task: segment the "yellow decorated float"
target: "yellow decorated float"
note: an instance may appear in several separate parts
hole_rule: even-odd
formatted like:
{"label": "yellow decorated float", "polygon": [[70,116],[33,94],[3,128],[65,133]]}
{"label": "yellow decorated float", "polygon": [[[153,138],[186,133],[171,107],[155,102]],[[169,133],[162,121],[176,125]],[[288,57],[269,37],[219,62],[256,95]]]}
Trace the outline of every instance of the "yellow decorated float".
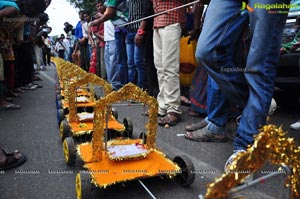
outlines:
{"label": "yellow decorated float", "polygon": [[[107,186],[132,180],[139,180],[151,177],[164,175],[175,178],[182,186],[188,186],[195,180],[194,167],[191,161],[185,156],[176,156],[173,161],[167,158],[164,153],[159,150],[156,146],[156,139],[157,121],[158,105],[156,99],[150,96],[144,91],[134,85],[129,83],[118,91],[114,91],[98,101],[95,106],[94,124],[94,128],[91,142],[78,145],[77,151],[84,163],[85,170],[78,173],[76,177],[76,193],[78,199],[84,199],[89,197],[93,185],[99,188],[106,188]],[[118,138],[107,141],[107,133],[104,131],[109,108],[112,104],[128,100],[133,100],[147,105],[149,109],[149,117],[146,126],[146,131],[147,139],[130,139]]]}

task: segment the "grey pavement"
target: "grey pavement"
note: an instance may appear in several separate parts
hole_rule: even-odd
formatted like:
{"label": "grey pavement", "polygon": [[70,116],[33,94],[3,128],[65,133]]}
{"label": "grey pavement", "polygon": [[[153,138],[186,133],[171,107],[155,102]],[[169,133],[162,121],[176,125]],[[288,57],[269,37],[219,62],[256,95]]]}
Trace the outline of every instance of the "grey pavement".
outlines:
{"label": "grey pavement", "polygon": [[[65,163],[61,141],[57,124],[55,98],[55,67],[51,66],[44,71],[40,71],[39,77],[44,80],[37,82],[44,87],[31,91],[27,91],[13,101],[21,105],[22,109],[14,111],[0,111],[0,147],[11,150],[18,149],[28,157],[26,163],[16,169],[0,172],[0,199],[76,199],[75,186],[75,176],[82,167],[78,164],[74,167],[69,166]],[[182,107],[183,113],[183,121],[176,126],[168,128],[158,127],[157,132],[157,146],[172,159],[175,156],[183,154],[191,158],[194,164],[196,172],[196,180],[189,188],[180,187],[174,180],[162,179],[158,177],[142,179],[142,181],[156,198],[165,199],[197,199],[200,194],[206,194],[207,184],[212,182],[223,173],[224,164],[232,152],[232,140],[225,143],[202,143],[189,141],[182,136],[185,132],[184,127],[191,122],[195,122],[200,119],[191,117],[187,113],[187,107]],[[289,94],[283,91],[275,91],[275,98],[280,106],[273,117],[269,121],[282,126],[284,130],[289,131],[289,135],[298,141],[300,137],[300,132],[289,130],[289,124],[300,118],[300,106],[297,100],[297,95]],[[94,189],[91,198],[122,199],[120,198],[145,199],[151,197],[138,181],[130,181],[125,183],[113,185],[105,189]],[[267,199],[288,198],[284,188],[284,176],[279,176],[257,185],[239,193],[240,196],[251,199],[263,198]],[[140,132],[144,132],[144,125],[147,121],[146,117],[141,116],[144,106],[117,106],[120,122],[124,117],[132,119],[134,130],[134,136],[139,136]],[[275,170],[279,167],[267,163],[262,170]],[[259,177],[263,175],[261,171],[257,171],[254,176]]]}

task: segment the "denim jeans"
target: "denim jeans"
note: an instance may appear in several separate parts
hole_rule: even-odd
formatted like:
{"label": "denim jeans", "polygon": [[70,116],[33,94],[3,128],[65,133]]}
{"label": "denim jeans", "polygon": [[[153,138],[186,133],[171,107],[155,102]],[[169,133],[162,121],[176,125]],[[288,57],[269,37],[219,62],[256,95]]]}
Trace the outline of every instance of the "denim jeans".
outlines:
{"label": "denim jeans", "polygon": [[[249,12],[250,22],[251,42],[247,61],[245,66],[236,65],[234,61],[234,53],[244,27],[248,26],[248,15],[241,15],[241,1],[231,0],[212,0],[209,5],[204,23],[202,32],[198,41],[196,56],[201,66],[205,68],[211,77],[215,80],[230,102],[236,104],[243,112],[234,142],[234,150],[245,149],[253,143],[253,135],[258,134],[258,128],[265,124],[268,111],[273,93],[276,71],[276,67],[279,57],[279,51],[281,42],[282,32],[286,19],[286,14],[278,13],[279,14],[270,13],[267,9],[255,8],[253,12]],[[268,4],[283,3],[288,4],[290,0],[260,0],[259,4]],[[258,0],[249,0],[249,4],[253,9]]]}
{"label": "denim jeans", "polygon": [[104,54],[105,62],[107,77],[107,81],[111,84],[112,84],[113,89],[116,90],[120,89],[122,85],[121,86],[121,82],[118,68],[116,50],[116,41],[114,40],[110,41],[106,41],[105,44],[105,50]]}
{"label": "denim jeans", "polygon": [[[207,116],[209,121],[216,125],[216,129],[218,127],[224,127],[226,124],[228,117],[230,104],[229,100],[225,97],[225,95],[214,80],[214,79],[209,76],[208,75],[207,94],[207,112],[208,116]],[[224,130],[223,132],[219,132],[221,133],[225,133]]]}
{"label": "denim jeans", "polygon": [[127,54],[128,74],[128,82],[136,83],[140,88],[145,89],[147,88],[146,83],[147,83],[145,77],[145,69],[143,61],[143,52],[144,48],[143,46],[139,47],[135,45],[134,40],[136,33],[137,32],[128,32],[126,38],[126,48]]}
{"label": "denim jeans", "polygon": [[121,80],[121,84],[124,85],[128,83],[128,76],[127,59],[126,46],[125,42],[127,31],[126,33],[126,29],[122,28],[117,30],[116,29],[115,36],[116,45],[117,59],[118,67],[120,75]]}

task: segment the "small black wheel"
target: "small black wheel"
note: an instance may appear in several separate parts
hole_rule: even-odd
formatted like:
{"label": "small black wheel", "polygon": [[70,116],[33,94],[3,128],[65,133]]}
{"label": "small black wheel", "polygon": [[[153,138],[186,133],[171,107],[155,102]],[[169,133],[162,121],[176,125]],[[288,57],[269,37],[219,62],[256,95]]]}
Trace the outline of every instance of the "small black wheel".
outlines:
{"label": "small black wheel", "polygon": [[115,118],[117,121],[118,117],[118,112],[116,108],[114,107],[112,107],[112,114]]}
{"label": "small black wheel", "polygon": [[123,137],[132,138],[133,134],[133,125],[130,119],[124,118],[123,123],[125,127],[125,132],[123,133]]}
{"label": "small black wheel", "polygon": [[61,100],[57,100],[57,107],[58,109],[62,109],[63,108],[62,101]]}
{"label": "small black wheel", "polygon": [[183,187],[187,187],[193,183],[195,179],[195,170],[194,165],[190,158],[185,155],[180,155],[182,156],[178,156],[174,157],[173,162],[177,164],[181,169],[181,172],[176,175],[175,177],[175,181],[181,185]]}
{"label": "small black wheel", "polygon": [[92,188],[91,181],[91,177],[89,172],[87,171],[80,171],[76,176],[76,191],[77,199],[89,199],[91,195]]}
{"label": "small black wheel", "polygon": [[75,164],[76,160],[76,149],[74,139],[71,137],[66,137],[64,141],[63,142],[63,149],[66,163],[72,166]]}
{"label": "small black wheel", "polygon": [[57,100],[62,100],[62,95],[61,94],[57,94],[57,97],[56,95]]}
{"label": "small black wheel", "polygon": [[60,123],[64,120],[65,116],[64,111],[63,109],[58,109],[58,122],[60,126]]}
{"label": "small black wheel", "polygon": [[139,136],[139,139],[142,139],[144,144],[146,144],[147,140],[147,136],[145,132],[141,132]]}
{"label": "small black wheel", "polygon": [[70,128],[67,120],[65,119],[61,122],[60,127],[60,135],[63,142],[65,138],[71,136]]}

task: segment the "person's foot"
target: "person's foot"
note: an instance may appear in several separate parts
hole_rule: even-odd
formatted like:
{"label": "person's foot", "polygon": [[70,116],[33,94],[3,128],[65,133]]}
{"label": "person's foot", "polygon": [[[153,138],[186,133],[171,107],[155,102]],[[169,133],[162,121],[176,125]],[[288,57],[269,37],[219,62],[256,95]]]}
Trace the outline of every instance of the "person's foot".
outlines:
{"label": "person's foot", "polygon": [[164,118],[159,119],[158,124],[161,126],[169,125],[170,126],[174,126],[181,121],[181,119],[180,114],[173,112],[168,112],[170,113],[166,113],[168,114],[163,117]]}
{"label": "person's foot", "polygon": [[192,124],[186,126],[185,129],[187,131],[195,131],[199,129],[201,129],[207,126],[209,124],[204,120],[206,119],[202,119],[200,122]]}
{"label": "person's foot", "polygon": [[9,90],[6,92],[6,96],[9,97],[20,97],[20,95],[19,95],[12,90]]}
{"label": "person's foot", "polygon": [[12,97],[6,97],[3,99],[7,102],[12,102],[13,101]]}
{"label": "person's foot", "polygon": [[224,133],[214,133],[210,132],[208,128],[209,126],[208,124],[207,126],[201,129],[199,129],[196,131],[191,132],[187,132],[184,137],[189,140],[193,141],[202,142],[224,142],[228,139],[227,138]]}
{"label": "person's foot", "polygon": [[0,170],[5,170],[9,169],[14,168],[21,165],[22,164],[26,161],[26,157],[23,154],[16,150],[13,152],[9,153],[5,151],[2,149],[0,149]]}
{"label": "person's foot", "polygon": [[186,97],[184,96],[180,96],[180,99],[181,105],[186,106],[190,106],[191,105],[191,101]]}
{"label": "person's foot", "polygon": [[17,110],[23,108],[19,105],[15,104],[4,101],[3,100],[0,104],[0,110]]}
{"label": "person's foot", "polygon": [[24,93],[25,91],[20,88],[15,88],[14,91],[16,93]]}
{"label": "person's foot", "polygon": [[300,120],[290,125],[290,128],[294,130],[300,130]]}
{"label": "person's foot", "polygon": [[39,87],[38,86],[31,83],[28,84],[23,86],[21,86],[22,91],[23,90],[35,90]]}
{"label": "person's foot", "polygon": [[[234,151],[234,153],[230,156],[226,162],[224,167],[224,171],[225,173],[234,172],[234,171],[232,171],[237,169],[234,169],[234,164],[236,164],[236,162],[235,162],[239,156],[240,157],[243,153],[246,153],[246,150],[240,149],[242,150],[238,150]],[[242,183],[246,183],[249,182],[253,180],[253,175],[252,173],[248,173],[250,174],[248,175],[244,178],[244,182]],[[240,171],[241,173],[245,173],[245,171]],[[236,173],[237,172],[239,171],[236,171]]]}

